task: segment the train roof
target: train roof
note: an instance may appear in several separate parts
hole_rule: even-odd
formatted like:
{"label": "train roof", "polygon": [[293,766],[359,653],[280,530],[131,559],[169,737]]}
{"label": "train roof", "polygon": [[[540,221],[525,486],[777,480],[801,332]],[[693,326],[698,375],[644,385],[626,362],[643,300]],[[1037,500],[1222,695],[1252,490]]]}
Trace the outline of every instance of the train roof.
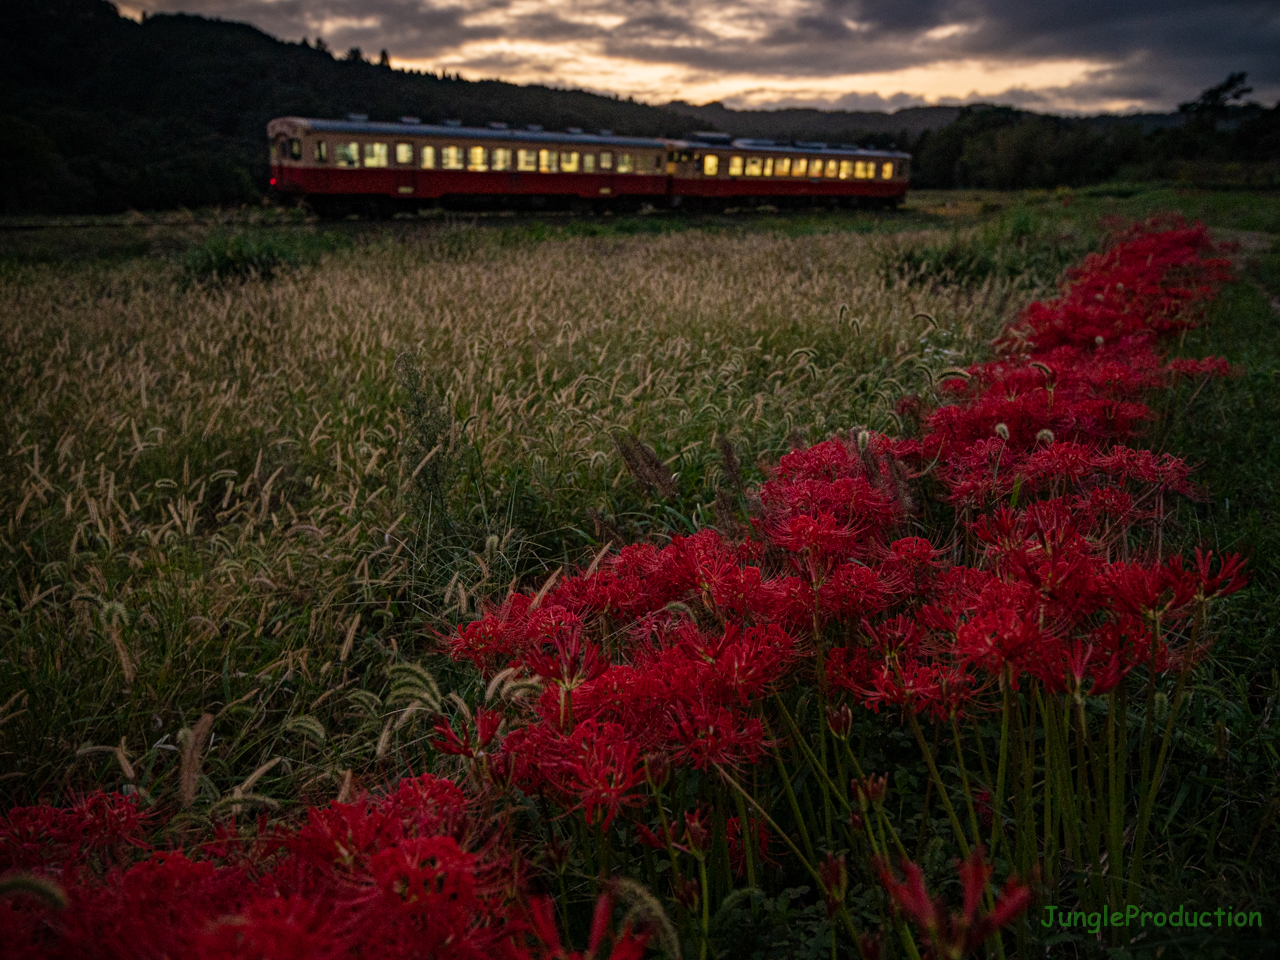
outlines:
{"label": "train roof", "polygon": [[881,149],[871,149],[845,144],[831,144],[820,142],[788,141],[783,142],[771,140],[744,138],[728,140],[706,140],[696,138],[679,142],[685,147],[740,151],[771,152],[817,154],[837,156],[862,156],[889,157],[909,159],[911,155],[905,152]]}
{"label": "train roof", "polygon": [[503,141],[562,143],[576,143],[586,146],[632,147],[646,149],[705,149],[816,154],[836,156],[871,156],[910,159],[910,154],[899,151],[861,148],[853,145],[795,141],[789,142],[744,138],[732,139],[726,134],[693,134],[686,138],[651,138],[620,136],[608,131],[589,133],[573,128],[566,131],[547,131],[539,127],[511,128],[496,124],[486,127],[468,127],[452,124],[425,124],[407,117],[400,122],[383,122],[354,119],[341,120],[291,117],[274,118],[268,125],[269,136],[282,126],[318,132],[394,137],[411,135]]}
{"label": "train roof", "polygon": [[411,135],[506,141],[561,143],[579,143],[585,145],[666,149],[668,141],[662,139],[619,136],[605,130],[594,134],[576,130],[562,132],[528,128],[509,128],[496,125],[482,128],[448,124],[429,124],[412,121],[390,122],[373,122],[365,120],[334,120],[293,117],[282,117],[270,122],[269,131],[278,124],[292,124],[316,132],[346,133],[393,137]]}

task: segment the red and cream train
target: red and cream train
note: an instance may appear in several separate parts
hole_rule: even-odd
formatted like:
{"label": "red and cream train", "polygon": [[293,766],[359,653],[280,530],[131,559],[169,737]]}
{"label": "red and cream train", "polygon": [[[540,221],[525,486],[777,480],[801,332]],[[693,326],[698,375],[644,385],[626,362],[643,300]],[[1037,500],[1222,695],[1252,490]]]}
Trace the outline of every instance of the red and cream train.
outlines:
{"label": "red and cream train", "polygon": [[770,204],[778,207],[803,205],[884,206],[900,204],[908,188],[910,156],[904,153],[816,143],[733,139],[725,134],[696,134],[681,140],[616,136],[610,130],[592,134],[573,127],[563,133],[493,124],[485,128],[424,124],[411,117],[398,123],[282,117],[269,122],[272,186],[279,194],[304,201],[322,215],[384,214],[438,204],[447,207],[548,207],[636,209],[642,204],[707,209]]}

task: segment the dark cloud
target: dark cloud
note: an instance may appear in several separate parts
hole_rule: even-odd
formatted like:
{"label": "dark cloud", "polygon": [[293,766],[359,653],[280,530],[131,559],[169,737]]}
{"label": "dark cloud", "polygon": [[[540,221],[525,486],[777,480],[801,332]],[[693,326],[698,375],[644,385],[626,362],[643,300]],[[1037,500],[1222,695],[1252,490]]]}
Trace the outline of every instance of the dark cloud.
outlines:
{"label": "dark cloud", "polygon": [[[859,103],[920,102],[918,97],[893,91],[840,93],[858,75],[975,61],[998,67],[1069,61],[1098,64],[1071,84],[1013,84],[1003,101],[1048,108],[1125,101],[1150,109],[1168,109],[1236,70],[1248,70],[1257,96],[1269,103],[1280,97],[1280,3],[1270,0],[794,0],[377,0],[122,0],[124,6],[156,12],[187,12],[249,22],[286,40],[322,35],[332,48],[388,49],[394,56],[411,60],[447,59],[474,75],[519,77],[546,71],[551,63],[569,64],[584,50],[617,64],[621,73],[629,61],[679,75],[744,77],[739,100],[845,105]],[[524,57],[517,42],[566,45],[563,54]],[[465,45],[497,39],[514,43],[469,54]],[[561,82],[582,85],[593,78],[565,75]],[[949,96],[965,100],[973,91],[955,88]],[[804,85],[806,96],[796,100],[796,85]]]}

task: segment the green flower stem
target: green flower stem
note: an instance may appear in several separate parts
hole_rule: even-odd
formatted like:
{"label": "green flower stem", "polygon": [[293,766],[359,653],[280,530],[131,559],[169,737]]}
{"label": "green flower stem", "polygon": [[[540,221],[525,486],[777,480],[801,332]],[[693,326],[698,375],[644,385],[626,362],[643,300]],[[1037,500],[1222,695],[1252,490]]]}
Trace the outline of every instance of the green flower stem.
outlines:
{"label": "green flower stem", "polygon": [[697,857],[701,887],[701,929],[700,960],[706,960],[709,946],[710,912],[710,895],[705,853],[700,853]]}
{"label": "green flower stem", "polygon": [[[787,800],[797,827],[801,840],[810,859],[816,860],[816,856],[796,797],[791,783],[790,776],[782,759],[777,751],[773,749],[772,753],[775,761]],[[772,738],[766,725],[766,735]]]}
{"label": "green flower stem", "polygon": [[930,749],[924,736],[915,713],[908,708],[907,712],[912,729],[920,749],[923,754],[958,843],[965,858],[970,854],[970,847],[950,799],[939,774]]}
{"label": "green flower stem", "polygon": [[1144,849],[1155,799],[1164,770],[1175,722],[1184,696],[1186,683],[1190,672],[1190,667],[1183,669],[1179,676],[1152,776],[1150,783],[1140,800],[1138,820],[1135,832],[1134,848],[1129,881],[1131,902],[1136,902],[1135,898],[1142,877]]}
{"label": "green flower stem", "polygon": [[646,762],[646,776],[654,793],[657,805],[659,820],[669,858],[673,883],[673,889],[678,890],[682,882],[678,861],[674,847],[669,824],[666,814],[661,787],[654,782],[648,775],[648,768]]}
{"label": "green flower stem", "polygon": [[[717,764],[715,768],[723,780],[749,803],[781,838],[796,856],[814,880],[825,899],[829,896],[829,892],[813,860],[806,858],[792,840],[788,834],[784,832],[757,801],[724,768]],[[857,944],[860,934],[845,904],[841,902],[838,907],[837,914],[852,940]]]}
{"label": "green flower stem", "polygon": [[752,888],[758,888],[756,863],[756,837],[751,828],[746,805],[741,794],[734,792],[742,839],[744,860],[746,869],[748,886]]}
{"label": "green flower stem", "polygon": [[[1105,797],[1105,783],[1102,773],[1102,752],[1099,746],[1090,744],[1083,697],[1077,694],[1074,698],[1078,728],[1077,745],[1080,768],[1081,793],[1085,803],[1087,815],[1085,820],[1086,836],[1092,867],[1090,874],[1090,885],[1094,903],[1100,902],[1104,895],[1101,861],[1102,854],[1103,808]],[[1091,771],[1094,789],[1090,790],[1088,779]]]}
{"label": "green flower stem", "polygon": [[1007,769],[1011,704],[1010,669],[1006,663],[1002,685],[1003,701],[1001,723],[1001,731],[996,778],[991,800],[992,814],[992,824],[990,846],[994,852],[998,838],[1005,849],[1007,855],[1009,855],[1007,840],[1003,827],[1003,817],[1002,813]]}
{"label": "green flower stem", "polygon": [[981,844],[981,837],[973,799],[971,786],[963,756],[963,744],[955,714],[953,712],[950,722],[954,746],[971,828],[975,846]]}
{"label": "green flower stem", "polygon": [[1123,904],[1123,818],[1124,772],[1118,758],[1117,725],[1127,725],[1124,700],[1124,683],[1109,695],[1108,711],[1106,724],[1108,777],[1108,833],[1107,837],[1108,863],[1111,882],[1111,908],[1118,911]]}
{"label": "green flower stem", "polygon": [[[851,809],[851,805],[828,775],[825,763],[820,763],[800,731],[781,699],[775,695],[779,708],[795,742],[816,773],[821,777],[824,793],[824,804],[829,804],[827,794],[833,794],[847,812]],[[830,846],[831,838],[827,837]]]}

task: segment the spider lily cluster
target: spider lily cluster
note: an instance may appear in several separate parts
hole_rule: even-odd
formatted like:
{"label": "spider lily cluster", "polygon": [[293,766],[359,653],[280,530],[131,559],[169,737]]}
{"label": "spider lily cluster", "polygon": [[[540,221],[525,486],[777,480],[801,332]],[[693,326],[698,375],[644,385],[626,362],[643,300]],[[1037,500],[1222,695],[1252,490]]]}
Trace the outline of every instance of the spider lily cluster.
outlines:
{"label": "spider lily cluster", "polygon": [[[401,783],[394,793],[308,810],[303,826],[262,826],[251,840],[234,829],[194,853],[160,853],[136,863],[144,815],[130,799],[99,795],[70,810],[13,810],[0,828],[0,859],[65,887],[72,904],[60,910],[13,899],[0,908],[35,950],[126,954],[125,944],[184,942],[192,956],[565,957],[555,914],[577,901],[597,902],[587,956],[639,957],[648,942],[709,954],[713,913],[738,891],[806,881],[825,905],[833,936],[869,955],[960,957],[984,945],[1003,955],[1002,928],[1014,924],[1021,953],[1029,933],[1015,922],[1033,897],[1082,909],[1122,910],[1141,896],[1151,823],[1189,678],[1213,640],[1207,609],[1246,582],[1239,557],[1166,556],[1164,537],[1171,497],[1193,495],[1185,462],[1126,445],[1153,415],[1142,399],[1178,379],[1228,374],[1223,360],[1165,360],[1161,343],[1187,327],[1229,274],[1200,227],[1137,228],[1072,272],[1059,299],[1032,305],[1000,341],[1000,359],[953,373],[941,386],[946,403],[929,412],[911,397],[900,408],[912,435],[894,438],[863,430],[782,456],[738,538],[708,529],[662,546],[633,543],[576,575],[552,578],[536,593],[515,593],[449,638],[448,655],[483,674],[485,698],[435,722],[435,773]],[[870,767],[896,728],[929,771],[921,827],[938,810],[956,857],[964,904],[957,913],[931,895],[907,848],[900,783]],[[626,889],[638,906],[614,917]]]}

